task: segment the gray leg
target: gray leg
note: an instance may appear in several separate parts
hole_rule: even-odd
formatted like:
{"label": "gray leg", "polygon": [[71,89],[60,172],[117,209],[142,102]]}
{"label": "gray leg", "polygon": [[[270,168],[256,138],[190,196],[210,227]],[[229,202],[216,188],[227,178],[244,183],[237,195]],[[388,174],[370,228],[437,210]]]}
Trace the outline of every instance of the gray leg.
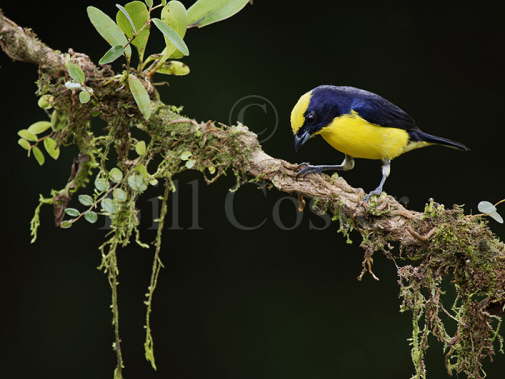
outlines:
{"label": "gray leg", "polygon": [[320,173],[324,171],[335,170],[341,170],[345,171],[350,170],[354,168],[355,163],[353,158],[347,155],[346,154],[344,159],[340,165],[312,165],[306,164],[306,166],[297,173],[297,176],[302,176],[306,175],[310,173]]}
{"label": "gray leg", "polygon": [[364,201],[368,201],[371,196],[374,195],[379,195],[381,194],[383,190],[383,186],[386,180],[390,173],[391,161],[389,160],[383,160],[382,171],[382,177],[378,187],[365,196]]}

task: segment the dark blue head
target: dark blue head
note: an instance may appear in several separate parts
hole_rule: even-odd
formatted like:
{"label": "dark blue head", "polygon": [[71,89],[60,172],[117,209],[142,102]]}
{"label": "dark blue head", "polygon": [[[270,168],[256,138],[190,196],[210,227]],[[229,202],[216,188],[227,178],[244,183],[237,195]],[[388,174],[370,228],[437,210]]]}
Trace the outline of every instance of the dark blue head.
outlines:
{"label": "dark blue head", "polygon": [[311,137],[317,134],[324,127],[330,124],[334,118],[349,112],[353,97],[345,91],[340,90],[344,87],[339,87],[327,85],[322,85],[315,88],[301,97],[293,109],[291,116],[291,123],[293,132],[295,136],[295,149],[297,150]]}

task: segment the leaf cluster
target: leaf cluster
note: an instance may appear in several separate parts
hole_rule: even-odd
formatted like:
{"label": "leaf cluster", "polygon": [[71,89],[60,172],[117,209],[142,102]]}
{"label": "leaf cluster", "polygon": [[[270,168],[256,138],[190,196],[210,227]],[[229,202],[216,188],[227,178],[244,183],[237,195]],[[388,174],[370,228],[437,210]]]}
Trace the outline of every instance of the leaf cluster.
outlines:
{"label": "leaf cluster", "polygon": [[[116,6],[118,10],[114,19],[95,7],[87,7],[87,14],[93,26],[110,46],[98,63],[106,65],[124,57],[122,71],[116,75],[106,66],[102,67],[103,72],[112,73],[97,79],[96,73],[88,73],[86,64],[79,55],[65,55],[65,74],[56,79],[42,72],[38,82],[40,96],[38,105],[48,113],[49,120],[37,122],[19,131],[19,145],[41,165],[45,163],[45,153],[54,159],[58,159],[61,147],[75,145],[79,151],[67,183],[62,189],[52,190],[50,198],[41,196],[30,225],[33,243],[37,239],[41,206],[53,205],[56,225],[66,230],[82,220],[95,225],[101,218],[111,227],[106,240],[99,248],[103,258],[99,267],[105,274],[111,287],[114,334],[113,348],[117,361],[114,378],[121,378],[123,365],[119,325],[117,249],[134,241],[144,249],[152,246],[140,240],[138,211],[136,206],[138,198],[150,186],[157,186],[161,180],[165,186],[157,235],[150,283],[146,297],[146,331],[145,356],[155,369],[154,340],[151,334],[150,317],[153,296],[160,268],[161,234],[166,213],[168,196],[173,191],[172,176],[181,171],[189,169],[201,170],[208,182],[215,180],[249,152],[238,143],[237,134],[221,139],[206,137],[196,125],[179,114],[181,108],[165,105],[158,98],[151,79],[154,74],[185,75],[189,73],[189,67],[179,59],[189,54],[189,49],[184,39],[189,28],[200,28],[230,17],[246,5],[247,1],[212,1],[200,0],[187,10],[180,1],[143,2],[135,1]],[[146,52],[153,25],[163,35],[165,43],[162,51],[147,56]],[[93,117],[100,117],[108,125],[98,132],[90,127]],[[118,96],[123,102],[109,102]]]}

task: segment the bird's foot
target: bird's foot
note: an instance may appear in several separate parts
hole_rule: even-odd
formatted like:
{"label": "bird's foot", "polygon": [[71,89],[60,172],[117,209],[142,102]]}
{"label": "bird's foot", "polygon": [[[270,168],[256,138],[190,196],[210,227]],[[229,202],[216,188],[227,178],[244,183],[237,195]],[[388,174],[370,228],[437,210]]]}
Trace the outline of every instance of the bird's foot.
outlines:
{"label": "bird's foot", "polygon": [[315,165],[311,165],[305,161],[298,166],[305,166],[297,172],[296,176],[297,178],[312,173],[320,173],[323,171],[322,167]]}
{"label": "bird's foot", "polygon": [[380,196],[382,192],[382,188],[376,188],[376,189],[372,191],[364,196],[364,202],[368,202],[370,198],[374,195]]}

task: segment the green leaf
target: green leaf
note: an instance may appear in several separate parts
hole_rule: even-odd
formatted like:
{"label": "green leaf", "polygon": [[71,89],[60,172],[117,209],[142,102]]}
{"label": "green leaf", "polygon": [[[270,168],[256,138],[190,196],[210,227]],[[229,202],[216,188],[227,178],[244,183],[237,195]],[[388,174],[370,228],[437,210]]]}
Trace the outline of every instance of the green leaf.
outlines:
{"label": "green leaf", "polygon": [[190,151],[184,151],[182,154],[181,152],[180,159],[185,161],[189,159],[192,155],[192,152]]}
{"label": "green leaf", "polygon": [[101,64],[106,64],[111,63],[121,56],[122,56],[125,50],[123,46],[119,45],[118,45],[111,47],[100,59],[98,63]]}
{"label": "green leaf", "polygon": [[33,146],[32,148],[33,154],[39,165],[42,166],[45,162],[45,158],[42,152],[37,146]]}
{"label": "green leaf", "polygon": [[71,227],[73,223],[72,222],[68,220],[65,220],[60,223],[60,228],[67,229]]}
{"label": "green leaf", "polygon": [[[172,28],[178,33],[181,38],[184,38],[187,28],[188,22],[187,11],[184,5],[179,1],[171,1],[161,10],[161,20],[166,24]],[[174,56],[185,56],[182,52],[176,48],[174,44],[167,38],[165,37],[166,48],[163,55],[167,58]]]}
{"label": "green leaf", "polygon": [[181,53],[185,55],[189,55],[189,50],[185,42],[173,28],[169,26],[161,20],[156,18],[151,19],[155,25],[164,35]]}
{"label": "green leaf", "polygon": [[485,214],[489,214],[493,212],[496,212],[496,208],[493,204],[488,201],[482,201],[478,203],[478,210],[483,213]]}
{"label": "green leaf", "polygon": [[164,6],[161,12],[161,20],[166,24],[175,30],[181,37],[185,36],[187,30],[188,20],[188,16],[187,11],[184,5],[179,1],[171,1],[165,6]]}
{"label": "green leaf", "polygon": [[118,201],[122,202],[127,200],[127,195],[125,191],[119,188],[115,188],[113,192],[113,198]]}
{"label": "green leaf", "polygon": [[31,133],[35,135],[40,134],[46,131],[51,128],[51,123],[48,121],[38,121],[29,126],[27,130]]}
{"label": "green leaf", "polygon": [[72,217],[77,217],[81,214],[80,213],[77,209],[73,208],[66,208],[65,211],[66,214]]}
{"label": "green leaf", "polygon": [[120,183],[123,177],[123,174],[120,169],[119,169],[115,167],[110,170],[109,175],[110,179],[115,183]]}
{"label": "green leaf", "polygon": [[186,161],[185,166],[186,168],[190,169],[194,167],[194,164],[197,162],[193,159],[190,159]]}
{"label": "green leaf", "polygon": [[197,26],[200,28],[228,18],[239,12],[243,8],[244,8],[250,0],[197,0],[188,10],[188,14],[189,24]]}
{"label": "green leaf", "polygon": [[[124,16],[128,21],[131,28],[133,32],[133,34],[137,34],[137,30],[133,21],[128,12],[124,7],[119,4],[116,4],[116,6],[119,10]],[[144,5],[144,7],[146,6],[142,3],[140,4]],[[117,22],[119,26],[119,24],[116,19],[116,23]],[[121,29],[121,26],[120,27]]]}
{"label": "green leaf", "polygon": [[91,98],[91,94],[87,91],[86,90],[82,90],[79,94],[79,100],[81,104],[84,104],[89,102]]}
{"label": "green leaf", "polygon": [[89,206],[93,205],[94,202],[92,197],[89,195],[83,194],[78,196],[78,199],[81,204],[85,206]]}
{"label": "green leaf", "polygon": [[183,76],[189,74],[190,70],[188,66],[182,62],[172,60],[174,61],[170,61],[166,62],[161,66],[157,69],[156,73],[164,74],[169,75]]}
{"label": "green leaf", "polygon": [[[140,1],[133,1],[126,4],[124,8],[117,13],[116,17],[116,21],[118,25],[128,38],[132,38],[134,34],[140,31],[132,42],[132,43],[137,49],[140,61],[142,61],[150,33],[150,26],[149,22],[150,16],[149,12],[145,4]],[[129,19],[125,13],[125,11],[129,15]]]}
{"label": "green leaf", "polygon": [[85,80],[85,75],[83,71],[80,67],[80,66],[70,61],[66,61],[66,67],[69,74],[72,79],[76,82],[82,84],[84,84]]}
{"label": "green leaf", "polygon": [[136,143],[135,148],[136,153],[140,156],[145,155],[146,151],[146,146],[145,141],[140,141]]}
{"label": "green leaf", "polygon": [[60,154],[60,150],[58,146],[56,141],[50,137],[48,137],[44,139],[44,146],[47,153],[55,160],[57,160]]}
{"label": "green leaf", "polygon": [[17,134],[22,138],[29,141],[36,142],[38,141],[38,138],[32,133],[26,129],[21,129],[23,130],[19,130]]}
{"label": "green leaf", "polygon": [[145,183],[144,176],[138,173],[135,173],[128,177],[128,184],[132,190],[136,191],[137,192],[142,192],[146,190],[147,188],[147,184]]}
{"label": "green leaf", "polygon": [[103,192],[107,191],[110,187],[109,181],[107,179],[103,178],[97,178],[94,183],[95,187],[99,192]]}
{"label": "green leaf", "polygon": [[54,110],[51,115],[50,121],[52,126],[52,129],[56,131],[57,130],[61,129],[64,127],[64,123],[62,122],[60,113],[56,110]]}
{"label": "green leaf", "polygon": [[149,179],[150,175],[147,170],[147,169],[144,164],[140,164],[135,167],[135,169],[136,171],[143,176],[145,180]]}
{"label": "green leaf", "polygon": [[478,210],[492,218],[499,223],[503,223],[504,221],[502,217],[497,211],[495,205],[494,205],[488,201],[482,201],[478,203]]}
{"label": "green leaf", "polygon": [[26,140],[22,138],[21,137],[18,141],[18,144],[24,149],[28,151],[30,151],[31,147],[31,144]]}
{"label": "green leaf", "polygon": [[147,91],[139,79],[135,75],[129,74],[128,79],[129,87],[132,94],[139,109],[147,121],[151,115],[152,110],[151,107],[151,101],[149,95]]}
{"label": "green leaf", "polygon": [[117,212],[117,209],[112,199],[108,198],[106,198],[101,201],[101,206],[104,211],[110,214],[113,214]]}
{"label": "green leaf", "polygon": [[145,2],[149,8],[153,7],[153,0],[146,0]]}
{"label": "green leaf", "polygon": [[96,222],[98,218],[98,216],[96,212],[92,211],[89,211],[84,214],[84,216],[85,220],[92,224]]}
{"label": "green leaf", "polygon": [[51,95],[46,95],[48,94],[41,96],[38,100],[38,106],[43,109],[51,109],[52,107],[52,103],[54,99],[55,98]]}
{"label": "green leaf", "polygon": [[106,14],[97,8],[96,7],[88,6],[87,11],[88,16],[91,22],[100,35],[112,46],[120,45],[122,46],[126,46],[125,50],[125,54],[129,60],[131,56],[131,49],[129,45],[127,47],[128,41],[125,35],[118,25]]}
{"label": "green leaf", "polygon": [[499,223],[503,223],[504,221],[502,217],[499,213],[495,211],[495,212],[488,213],[487,215],[492,218]]}

